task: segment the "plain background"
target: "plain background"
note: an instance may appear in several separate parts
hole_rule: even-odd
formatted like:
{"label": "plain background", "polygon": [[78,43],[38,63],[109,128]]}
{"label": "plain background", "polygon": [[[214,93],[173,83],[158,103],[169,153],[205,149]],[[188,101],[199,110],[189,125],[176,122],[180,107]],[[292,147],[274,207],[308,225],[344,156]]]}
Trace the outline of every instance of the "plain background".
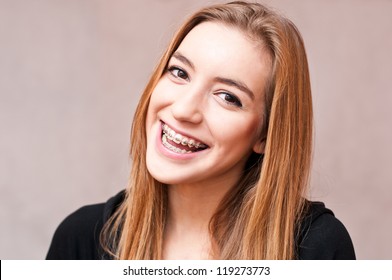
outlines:
{"label": "plain background", "polygon": [[[200,7],[218,1],[150,0],[146,1],[72,0],[0,0],[0,246],[0,259],[44,259],[56,227],[64,217],[82,205],[104,201],[125,187],[130,165],[128,158],[130,125],[136,104],[150,74],[173,32],[188,15]],[[278,0],[263,1],[276,8],[295,22],[304,37],[310,65],[315,114],[315,150],[310,195],[311,199],[324,201],[349,230],[359,259],[392,259],[392,124],[392,0]]]}

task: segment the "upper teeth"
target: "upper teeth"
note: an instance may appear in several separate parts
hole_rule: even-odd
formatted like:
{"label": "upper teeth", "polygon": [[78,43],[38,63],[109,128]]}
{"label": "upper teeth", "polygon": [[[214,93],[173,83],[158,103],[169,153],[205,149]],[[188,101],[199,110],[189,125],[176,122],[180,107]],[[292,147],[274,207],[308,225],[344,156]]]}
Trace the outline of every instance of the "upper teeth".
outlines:
{"label": "upper teeth", "polygon": [[176,132],[165,124],[163,124],[163,132],[166,136],[169,139],[178,144],[180,144],[184,146],[187,146],[191,148],[193,147],[198,148],[206,148],[207,146],[195,140],[184,136]]}

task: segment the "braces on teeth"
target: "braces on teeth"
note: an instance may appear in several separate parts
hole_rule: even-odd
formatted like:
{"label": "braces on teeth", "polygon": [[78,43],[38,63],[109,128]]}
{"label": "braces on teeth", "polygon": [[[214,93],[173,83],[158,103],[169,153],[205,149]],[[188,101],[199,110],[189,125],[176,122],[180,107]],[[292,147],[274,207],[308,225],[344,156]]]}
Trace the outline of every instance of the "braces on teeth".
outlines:
{"label": "braces on teeth", "polygon": [[190,153],[193,151],[189,151],[172,146],[171,144],[167,142],[167,138],[168,139],[176,143],[176,144],[180,144],[184,146],[188,146],[189,148],[193,148],[193,147],[197,149],[202,148],[207,148],[207,146],[193,139],[190,139],[177,133],[165,124],[162,125],[163,131],[163,136],[162,138],[164,146],[173,151],[179,153]]}
{"label": "braces on teeth", "polygon": [[174,152],[179,153],[185,154],[186,153],[191,153],[191,151],[188,151],[184,149],[181,149],[171,145],[171,144],[167,142],[167,136],[164,134],[162,138],[162,142],[164,146]]}

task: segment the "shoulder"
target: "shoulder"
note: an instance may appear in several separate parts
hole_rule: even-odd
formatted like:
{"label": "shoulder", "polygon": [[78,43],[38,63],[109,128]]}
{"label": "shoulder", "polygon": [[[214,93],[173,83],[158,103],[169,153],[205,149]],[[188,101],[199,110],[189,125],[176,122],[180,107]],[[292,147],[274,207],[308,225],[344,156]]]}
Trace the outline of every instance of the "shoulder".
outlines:
{"label": "shoulder", "polygon": [[123,200],[124,193],[123,191],[111,198],[105,203],[94,204],[85,206],[80,208],[66,217],[59,225],[55,232],[46,258],[49,259],[100,259],[105,258],[104,252],[100,245],[100,234],[104,224]]}
{"label": "shoulder", "polygon": [[297,241],[297,253],[299,259],[322,259],[326,260],[333,259],[355,259],[355,254],[352,242],[348,232],[343,224],[336,218],[331,210],[325,207],[324,203],[318,202],[308,202],[306,214],[305,214],[300,227]]}

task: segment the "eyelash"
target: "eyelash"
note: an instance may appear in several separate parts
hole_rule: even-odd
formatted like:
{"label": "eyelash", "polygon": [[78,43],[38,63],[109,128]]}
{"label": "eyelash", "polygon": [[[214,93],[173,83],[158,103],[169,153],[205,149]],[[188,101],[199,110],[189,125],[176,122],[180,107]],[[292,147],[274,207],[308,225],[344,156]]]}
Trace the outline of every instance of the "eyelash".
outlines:
{"label": "eyelash", "polygon": [[[234,107],[242,108],[242,104],[238,97],[234,95],[227,92],[219,92],[216,94],[217,96],[224,95],[224,98],[220,97],[224,102],[231,106],[236,106]],[[167,71],[175,78],[178,79],[189,81],[189,76],[187,72],[179,67],[175,66],[170,66]],[[181,77],[181,75],[185,75],[185,77]],[[231,99],[231,101],[227,100],[227,98]],[[178,73],[183,73],[181,74]]]}
{"label": "eyelash", "polygon": [[[180,79],[189,81],[189,77],[188,73],[184,70],[176,66],[172,66],[168,68],[168,72],[174,77]],[[181,77],[179,74],[179,72],[183,73],[187,77]],[[177,71],[177,74],[175,74],[175,71]]]}
{"label": "eyelash", "polygon": [[[219,97],[223,100],[223,101],[231,106],[233,106],[237,107],[242,108],[242,104],[240,100],[234,95],[226,92],[220,92],[215,95],[224,95],[224,98]],[[233,100],[230,101],[225,98],[229,98]]]}

